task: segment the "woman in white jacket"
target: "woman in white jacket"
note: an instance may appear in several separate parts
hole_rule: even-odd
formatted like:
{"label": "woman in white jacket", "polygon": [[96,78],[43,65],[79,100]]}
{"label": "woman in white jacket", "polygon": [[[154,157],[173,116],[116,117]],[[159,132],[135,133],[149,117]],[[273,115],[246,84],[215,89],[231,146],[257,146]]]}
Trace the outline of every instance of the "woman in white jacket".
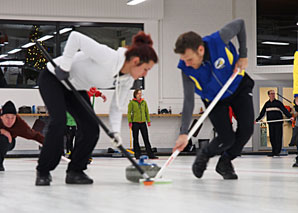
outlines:
{"label": "woman in white jacket", "polygon": [[55,63],[58,65],[56,69],[49,63],[47,65],[47,70],[41,73],[39,79],[39,89],[43,100],[49,112],[51,118],[48,129],[38,162],[37,170],[36,185],[49,185],[52,180],[50,173],[58,165],[63,149],[63,142],[64,128],[66,124],[66,110],[70,113],[76,121],[78,130],[71,161],[68,166],[66,173],[66,183],[71,184],[92,184],[94,181],[83,172],[87,167],[88,159],[94,148],[99,138],[99,129],[98,125],[86,111],[75,97],[73,93],[66,85],[63,80],[68,79],[74,86],[89,104],[90,102],[87,92],[90,87],[105,88],[116,87],[110,106],[110,124],[113,132],[120,133],[122,114],[121,108],[123,107],[130,89],[132,87],[134,80],[147,75],[148,72],[158,60],[156,53],[152,47],[153,43],[150,36],[141,31],[133,37],[133,41],[131,46],[127,48],[112,49],[78,32],[72,32],[68,39],[62,56],[54,59]]}

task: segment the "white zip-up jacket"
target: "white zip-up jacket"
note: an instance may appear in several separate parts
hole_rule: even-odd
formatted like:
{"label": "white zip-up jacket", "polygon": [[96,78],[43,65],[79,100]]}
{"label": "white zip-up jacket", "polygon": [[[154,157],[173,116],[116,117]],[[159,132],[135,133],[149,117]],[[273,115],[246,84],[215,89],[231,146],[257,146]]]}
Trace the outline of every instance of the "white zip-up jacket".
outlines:
{"label": "white zip-up jacket", "polygon": [[[101,44],[90,38],[78,32],[73,31],[70,34],[68,39],[62,56],[55,58],[54,62],[61,67],[61,69],[70,73],[69,80],[77,90],[88,90],[92,87],[101,88],[107,88],[116,87],[111,103],[109,117],[111,127],[113,132],[120,132],[122,117],[122,109],[126,102],[129,91],[133,84],[134,80],[128,73],[119,77],[119,73],[124,64],[126,48],[119,48],[115,50],[105,45]],[[55,74],[54,68],[51,63],[47,63],[47,67],[49,71]],[[67,88],[66,84],[64,83]]]}

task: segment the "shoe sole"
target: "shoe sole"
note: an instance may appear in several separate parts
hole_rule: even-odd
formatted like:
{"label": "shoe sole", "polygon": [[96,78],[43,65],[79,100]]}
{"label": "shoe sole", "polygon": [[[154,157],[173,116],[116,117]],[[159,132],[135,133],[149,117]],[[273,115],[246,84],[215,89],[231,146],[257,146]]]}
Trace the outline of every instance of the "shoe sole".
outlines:
{"label": "shoe sole", "polygon": [[46,183],[40,183],[36,182],[35,185],[38,186],[50,186],[50,182]]}
{"label": "shoe sole", "polygon": [[67,185],[68,184],[75,184],[82,185],[93,184],[93,182],[81,182],[69,181],[65,181]]}
{"label": "shoe sole", "polygon": [[224,178],[222,179],[229,180],[234,180],[238,179],[238,176],[237,175],[233,177],[229,177],[227,176],[222,172],[218,169],[216,167],[216,172],[222,176]]}

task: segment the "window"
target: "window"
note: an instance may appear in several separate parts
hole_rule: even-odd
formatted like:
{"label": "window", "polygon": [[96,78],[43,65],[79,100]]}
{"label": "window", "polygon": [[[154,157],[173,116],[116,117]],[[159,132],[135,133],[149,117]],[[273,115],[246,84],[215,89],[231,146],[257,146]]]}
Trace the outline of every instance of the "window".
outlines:
{"label": "window", "polygon": [[298,49],[297,43],[298,27],[298,0],[257,0],[257,66],[272,65],[292,65],[295,51]]}
{"label": "window", "polygon": [[[33,41],[37,40],[42,41],[43,45],[53,58],[61,55],[67,39],[71,31],[75,30],[87,35],[99,42],[105,44],[114,49],[116,49],[121,46],[130,45],[132,36],[142,29],[143,31],[143,24],[125,23],[98,23],[76,22],[48,22],[0,20],[0,88],[36,88],[38,76],[46,67],[47,61],[39,51]],[[136,80],[133,88],[140,88],[144,89],[144,78]]]}

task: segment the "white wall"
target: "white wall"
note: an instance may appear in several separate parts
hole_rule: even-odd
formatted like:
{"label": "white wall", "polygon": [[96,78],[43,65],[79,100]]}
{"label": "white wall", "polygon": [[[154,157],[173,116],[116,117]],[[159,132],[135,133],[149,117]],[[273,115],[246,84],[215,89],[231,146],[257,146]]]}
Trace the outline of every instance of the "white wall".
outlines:
{"label": "white wall", "polygon": [[[0,6],[0,18],[5,19],[34,20],[84,21],[99,22],[103,21],[108,22],[133,22],[144,23],[145,31],[151,34],[154,41],[154,46],[159,55],[160,62],[150,72],[145,81],[145,86],[144,97],[148,102],[151,113],[156,113],[159,105],[162,108],[172,107],[173,113],[180,113],[182,106],[182,84],[179,70],[176,68],[178,60],[178,56],[173,52],[174,44],[179,34],[191,30],[195,31],[204,36],[217,30],[225,24],[235,18],[243,18],[246,22],[249,63],[249,67],[247,71],[253,78],[258,80],[265,79],[286,79],[291,78],[292,66],[280,67],[260,68],[256,66],[256,34],[255,1],[249,0],[174,0],[149,0],[144,3],[134,7],[129,7],[125,5],[126,0],[90,0],[86,1],[74,0],[46,0],[42,1],[32,0],[10,0]],[[16,89],[0,89],[0,103],[4,103],[7,99],[12,99],[18,107],[22,105],[42,105],[42,101],[40,98],[37,90],[29,89],[18,90]],[[153,137],[157,138],[152,142],[154,146],[171,147],[178,132],[179,123],[175,123],[174,128],[172,128],[170,119],[163,125],[158,125],[161,131],[168,131],[172,136],[168,141],[158,141],[158,134]],[[109,103],[103,104],[101,100],[97,99],[95,109],[97,113],[107,113]],[[200,99],[196,97],[196,104],[195,113],[199,112],[199,109],[202,105]],[[205,131],[208,136],[212,128],[209,122]],[[112,91],[104,91],[110,101]],[[127,129],[123,130],[123,137],[127,137]],[[122,127],[126,128],[126,122],[124,122]],[[274,72],[279,74],[272,74]]]}

